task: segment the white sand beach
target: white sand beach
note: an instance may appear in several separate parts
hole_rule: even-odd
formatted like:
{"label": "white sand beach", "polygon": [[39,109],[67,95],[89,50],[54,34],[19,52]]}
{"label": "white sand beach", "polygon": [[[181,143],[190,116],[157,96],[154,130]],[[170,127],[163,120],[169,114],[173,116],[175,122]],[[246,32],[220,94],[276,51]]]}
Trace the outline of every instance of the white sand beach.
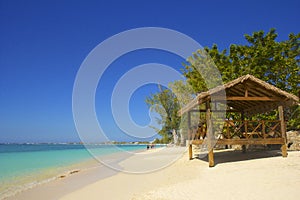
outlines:
{"label": "white sand beach", "polygon": [[[300,152],[289,152],[288,158],[282,158],[279,153],[272,151],[264,152],[250,152],[243,154],[240,152],[220,152],[215,155],[217,165],[213,168],[209,168],[207,162],[203,160],[197,159],[189,161],[186,154],[170,166],[152,173],[142,174],[135,174],[119,173],[116,175],[93,183],[62,197],[61,200],[91,199],[132,199],[136,200],[143,199],[147,200],[160,199],[172,200],[191,199],[291,199],[298,199],[298,190],[300,186]],[[123,162],[139,165],[143,160],[137,161],[133,157]],[[161,151],[162,154],[172,150],[168,149],[165,151]],[[153,159],[153,162],[159,162],[159,159]],[[144,159],[148,158],[145,155]]]}
{"label": "white sand beach", "polygon": [[[300,184],[300,151],[289,152],[288,158],[284,158],[280,155],[280,151],[270,151],[248,152],[244,154],[239,151],[226,151],[220,151],[215,153],[215,160],[216,166],[212,168],[208,168],[207,158],[189,160],[186,152],[182,155],[173,163],[166,167],[152,172],[136,174],[121,172],[117,172],[104,166],[100,169],[77,173],[68,177],[58,180],[52,182],[18,195],[13,199],[39,199],[43,196],[47,199],[76,200],[88,199],[91,200],[95,199],[138,200],[153,200],[212,199],[298,199]],[[182,148],[176,147],[172,148],[156,149],[154,154],[149,151],[129,158],[119,163],[121,166],[128,167],[134,166],[141,169],[147,165],[145,169],[149,168],[149,160],[154,166],[158,166],[165,158],[170,156],[177,157]]]}

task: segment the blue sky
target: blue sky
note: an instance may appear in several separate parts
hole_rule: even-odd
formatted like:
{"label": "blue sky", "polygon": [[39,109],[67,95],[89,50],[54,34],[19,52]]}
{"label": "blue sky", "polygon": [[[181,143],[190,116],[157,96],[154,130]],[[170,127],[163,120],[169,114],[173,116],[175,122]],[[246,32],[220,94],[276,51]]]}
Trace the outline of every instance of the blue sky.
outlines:
{"label": "blue sky", "polygon": [[[63,142],[80,141],[72,118],[72,91],[76,74],[81,64],[90,51],[101,42],[117,33],[134,28],[145,27],[162,27],[176,30],[190,36],[203,46],[210,46],[215,43],[222,49],[228,48],[230,44],[245,44],[244,34],[250,34],[254,31],[263,30],[267,31],[272,27],[276,28],[279,35],[278,40],[285,40],[291,32],[298,33],[300,29],[299,23],[300,15],[298,10],[300,6],[299,1],[210,1],[99,1],[30,1],[0,0],[0,24],[1,30],[0,45],[0,142]],[[114,123],[111,113],[109,100],[114,84],[125,72],[138,65],[151,62],[162,63],[173,67],[178,71],[181,67],[182,58],[157,50],[136,51],[122,57],[112,64],[99,83],[105,85],[105,92],[96,95],[96,107],[98,120],[105,124],[104,129],[112,135],[110,139],[119,140],[133,140],[122,133]],[[145,86],[134,93],[130,103],[130,112],[135,122],[141,125],[147,124],[149,120],[147,108],[144,102],[145,97],[151,92],[155,91],[155,86]]]}

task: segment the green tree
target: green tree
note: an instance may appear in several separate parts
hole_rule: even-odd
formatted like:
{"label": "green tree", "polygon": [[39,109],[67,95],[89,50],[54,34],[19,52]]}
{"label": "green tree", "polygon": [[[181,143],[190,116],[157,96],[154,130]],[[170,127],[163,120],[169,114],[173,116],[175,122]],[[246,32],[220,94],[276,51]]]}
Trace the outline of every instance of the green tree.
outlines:
{"label": "green tree", "polygon": [[177,80],[179,81],[172,82],[168,84],[168,86],[176,96],[181,107],[182,107],[189,103],[189,102],[195,98],[195,92],[190,84],[187,84],[187,82],[183,80]]}
{"label": "green tree", "polygon": [[[195,97],[195,93],[191,85],[187,83],[188,82],[181,80],[180,80],[173,82],[169,83],[169,87],[176,96],[177,99],[181,108],[185,106],[192,101]],[[178,118],[179,122],[179,127],[177,130],[179,129],[178,135],[179,139],[179,143],[183,146],[185,144],[185,140],[189,137],[187,137],[188,129],[188,116],[186,112],[185,114],[181,115],[181,118]],[[199,113],[195,112],[191,115],[191,124],[198,124],[199,118]]]}
{"label": "green tree", "polygon": [[[243,75],[250,74],[279,88],[288,92],[298,95],[300,84],[300,33],[297,34],[291,33],[288,40],[278,42],[276,39],[278,36],[275,29],[272,29],[266,34],[262,31],[255,32],[251,35],[246,34],[245,38],[248,44],[244,45],[240,45],[232,44],[228,50],[219,50],[216,44],[209,48],[208,47],[204,48],[214,62],[221,74],[223,82],[225,83],[235,79]],[[193,89],[198,92],[206,91],[208,87],[203,77],[207,77],[207,75],[203,76],[196,70],[198,66],[205,67],[206,61],[205,62],[206,57],[196,56],[202,53],[198,51],[188,59],[188,63],[184,65],[183,74],[188,79],[188,83],[192,85]],[[300,128],[300,115],[294,114],[290,120],[292,120],[292,126]],[[287,112],[294,113],[299,113],[294,110],[300,107],[295,107]]]}
{"label": "green tree", "polygon": [[187,59],[187,63],[182,64],[186,67],[182,70],[184,74],[188,81],[188,85],[190,85],[195,92],[193,93],[199,93],[215,87],[222,84],[222,79],[220,76],[219,70],[216,66],[213,59],[210,56],[207,51],[207,49],[199,49],[190,57]]}
{"label": "green tree", "polygon": [[146,102],[152,111],[154,111],[160,115],[160,118],[157,119],[158,124],[159,124],[163,127],[160,129],[153,127],[162,137],[162,141],[163,143],[167,143],[171,142],[173,138],[172,131],[174,130],[178,130],[180,123],[180,118],[177,114],[180,108],[180,106],[178,100],[176,96],[171,90],[167,89],[162,89],[159,85],[160,89],[160,92],[153,94],[146,98]]}
{"label": "green tree", "polygon": [[[291,33],[288,40],[280,42],[276,41],[277,34],[275,29],[272,29],[266,34],[262,31],[255,32],[251,35],[244,35],[247,42],[247,45],[238,45],[232,44],[228,50],[219,50],[216,44],[210,48],[206,47],[205,49],[216,65],[221,74],[224,83],[225,83],[246,74],[251,74],[258,78],[270,83],[283,90],[298,95],[298,93],[300,82],[300,33],[296,34]],[[204,81],[198,76],[202,76],[195,69],[194,63],[203,62],[201,57],[196,57],[193,55],[188,60],[188,64],[185,64],[184,74],[190,83],[196,91],[202,91],[207,89]]]}
{"label": "green tree", "polygon": [[287,125],[288,129],[293,130],[300,130],[300,106],[298,105],[297,105],[293,107],[287,111],[287,114],[286,119],[288,119]]}

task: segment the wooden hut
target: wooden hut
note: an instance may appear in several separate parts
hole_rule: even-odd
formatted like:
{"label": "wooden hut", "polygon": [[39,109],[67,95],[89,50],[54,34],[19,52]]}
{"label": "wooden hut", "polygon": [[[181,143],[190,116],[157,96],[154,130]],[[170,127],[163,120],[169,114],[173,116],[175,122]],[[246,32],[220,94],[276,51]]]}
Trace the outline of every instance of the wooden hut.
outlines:
{"label": "wooden hut", "polygon": [[[246,75],[227,83],[209,90],[209,91],[200,93],[196,98],[179,111],[179,115],[188,114],[189,158],[193,159],[192,145],[200,145],[207,144],[209,167],[214,166],[214,158],[213,149],[215,145],[242,145],[244,151],[246,145],[260,145],[277,144],[281,145],[282,156],[285,157],[287,156],[286,124],[284,118],[284,108],[299,104],[299,98],[257,78],[251,75]],[[204,122],[205,134],[201,137],[191,138],[191,112],[197,112],[204,113],[200,116],[205,116]],[[274,120],[251,120],[251,116],[258,114],[265,114],[278,109],[278,119]],[[235,116],[239,116],[239,119],[234,119],[222,118],[222,122],[214,116],[213,118],[213,113],[219,112],[235,113]],[[222,130],[215,130],[214,124],[223,124]],[[217,105],[226,105],[222,107]]]}

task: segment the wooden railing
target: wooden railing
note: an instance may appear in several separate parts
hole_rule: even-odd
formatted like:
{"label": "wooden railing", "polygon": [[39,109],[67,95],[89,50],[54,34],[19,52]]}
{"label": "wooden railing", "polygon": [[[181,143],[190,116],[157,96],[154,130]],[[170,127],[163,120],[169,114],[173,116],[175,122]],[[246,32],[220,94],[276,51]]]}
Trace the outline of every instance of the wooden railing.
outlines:
{"label": "wooden railing", "polygon": [[[214,121],[212,126],[219,127],[224,123],[222,130],[215,130],[219,128],[214,128],[213,131],[216,139],[250,139],[255,138],[259,139],[274,138],[283,138],[281,131],[280,120],[243,120],[245,121],[239,120],[226,120],[222,122],[220,121]],[[205,123],[203,126],[199,127],[195,130],[190,130],[190,139],[195,140],[203,139],[206,137],[207,127]]]}
{"label": "wooden railing", "polygon": [[243,120],[245,121],[237,120],[226,120],[224,126],[223,132],[220,134],[223,134],[224,138],[228,139],[240,137],[238,138],[247,138],[245,139],[254,138],[281,138],[282,136],[280,129],[280,120]]}

